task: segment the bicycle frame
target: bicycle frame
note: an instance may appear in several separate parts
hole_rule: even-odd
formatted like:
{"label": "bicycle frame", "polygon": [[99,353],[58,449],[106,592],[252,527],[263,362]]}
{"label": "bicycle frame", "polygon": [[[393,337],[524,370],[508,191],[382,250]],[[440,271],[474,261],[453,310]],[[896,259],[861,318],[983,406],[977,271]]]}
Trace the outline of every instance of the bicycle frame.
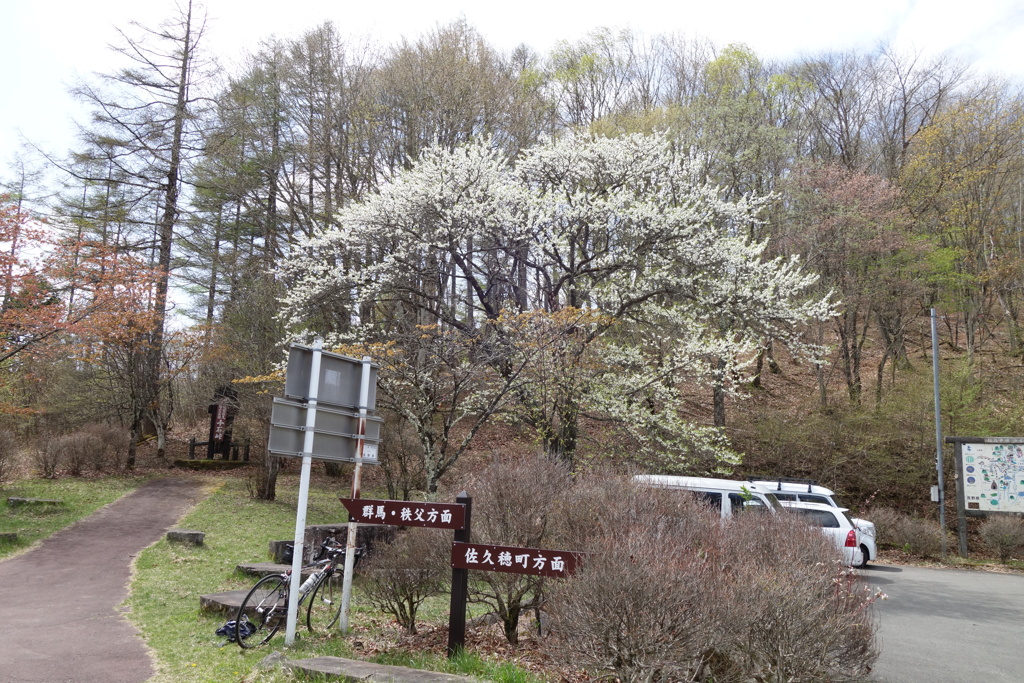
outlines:
{"label": "bicycle frame", "polygon": [[[261,645],[269,641],[281,627],[288,612],[291,569],[283,573],[265,576],[255,584],[239,607],[235,621],[235,640],[244,649]],[[332,537],[321,543],[317,558],[327,555],[327,559],[319,559],[303,568],[314,570],[302,585],[306,587],[300,594],[298,604],[300,608],[309,596],[317,595],[325,583],[335,572],[338,557],[344,557],[345,548],[337,543]],[[307,609],[306,620],[309,631],[314,632],[312,612],[314,604],[310,603]],[[325,628],[329,628],[338,619],[337,615],[327,621]],[[250,635],[243,623],[254,627]],[[255,617],[255,621],[249,618],[250,609]],[[334,601],[325,600],[332,608]],[[259,593],[261,585],[266,592]],[[245,642],[248,638],[254,638],[249,643]],[[242,630],[248,632],[243,637]]]}

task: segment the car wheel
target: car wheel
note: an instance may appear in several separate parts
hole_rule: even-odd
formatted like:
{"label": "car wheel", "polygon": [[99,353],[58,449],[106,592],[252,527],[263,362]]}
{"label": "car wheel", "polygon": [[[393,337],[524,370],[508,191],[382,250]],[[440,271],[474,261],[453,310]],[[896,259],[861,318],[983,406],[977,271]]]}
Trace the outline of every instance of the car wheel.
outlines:
{"label": "car wheel", "polygon": [[865,545],[861,545],[860,548],[862,555],[862,560],[858,567],[859,568],[866,568],[868,564],[869,560],[869,554],[868,549]]}

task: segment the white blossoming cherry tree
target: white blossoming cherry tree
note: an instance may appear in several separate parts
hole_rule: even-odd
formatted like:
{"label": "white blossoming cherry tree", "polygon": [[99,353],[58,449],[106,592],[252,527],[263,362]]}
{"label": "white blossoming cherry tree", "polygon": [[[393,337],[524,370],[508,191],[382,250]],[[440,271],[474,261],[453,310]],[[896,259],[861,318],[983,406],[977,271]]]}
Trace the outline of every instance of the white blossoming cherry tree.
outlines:
{"label": "white blossoming cherry tree", "polygon": [[730,203],[694,174],[696,165],[662,136],[595,137],[567,135],[508,158],[485,138],[453,150],[431,149],[375,195],[340,212],[337,225],[304,242],[279,269],[289,292],[282,303],[286,322],[295,335],[322,334],[333,344],[388,344],[380,375],[382,393],[416,430],[421,442],[429,490],[454,463],[482,424],[499,412],[533,428],[546,451],[572,463],[577,456],[587,415],[635,439],[637,455],[656,455],[665,468],[681,467],[694,452],[734,458],[716,429],[688,423],[680,414],[680,386],[741,374],[768,340],[782,341],[795,353],[812,357],[817,350],[800,339],[804,323],[833,315],[832,301],[808,295],[816,276],[803,272],[795,259],[765,259],[765,244],[744,238],[769,198],[752,196]]}

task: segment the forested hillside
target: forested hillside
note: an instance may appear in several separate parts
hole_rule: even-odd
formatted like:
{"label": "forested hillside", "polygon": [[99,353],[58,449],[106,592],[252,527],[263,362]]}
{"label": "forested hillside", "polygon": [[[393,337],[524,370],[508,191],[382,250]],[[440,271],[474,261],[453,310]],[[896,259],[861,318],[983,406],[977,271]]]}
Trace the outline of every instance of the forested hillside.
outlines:
{"label": "forested hillside", "polygon": [[[0,428],[23,445],[101,421],[129,431],[127,467],[143,442],[161,458],[191,436],[201,437],[213,389],[235,381],[242,403],[237,432],[262,452],[274,379],[288,341],[325,337],[330,347],[381,363],[380,405],[387,419],[382,457],[392,494],[435,489],[472,454],[538,448],[582,468],[598,462],[671,473],[740,472],[816,478],[843,491],[853,506],[872,498],[907,509],[925,509],[935,474],[929,310],[938,310],[945,434],[1022,435],[1019,385],[1024,374],[1024,99],[1018,86],[953,61],[892,51],[818,54],[790,63],[769,63],[747,48],[674,35],[640,36],[610,28],[540,55],[525,47],[503,54],[467,23],[450,23],[391,46],[344,39],[332,23],[314,27],[296,40],[255,40],[240,69],[228,73],[205,57],[203,19],[187,12],[158,27],[126,26],[120,46],[125,68],[79,84],[75,91],[93,113],[67,157],[25,161],[5,172],[1,219]],[[274,495],[270,466],[261,494]]]}

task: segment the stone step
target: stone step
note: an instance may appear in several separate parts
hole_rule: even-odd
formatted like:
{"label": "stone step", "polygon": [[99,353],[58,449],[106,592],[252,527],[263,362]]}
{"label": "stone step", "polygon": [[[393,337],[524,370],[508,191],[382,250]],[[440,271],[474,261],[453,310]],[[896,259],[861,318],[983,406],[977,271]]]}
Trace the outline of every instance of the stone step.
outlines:
{"label": "stone step", "polygon": [[167,541],[191,545],[200,546],[204,545],[205,533],[197,530],[183,529],[172,529],[167,531],[166,535]]}
{"label": "stone step", "polygon": [[233,617],[251,588],[208,594],[200,596],[200,610],[229,613]]}
{"label": "stone step", "polygon": [[285,667],[310,677],[320,677],[330,680],[355,681],[367,681],[383,683],[397,682],[406,683],[468,683],[480,680],[472,677],[409,668],[405,667],[379,664],[335,657],[324,656],[300,660],[291,660],[284,663]]}
{"label": "stone step", "polygon": [[57,507],[65,505],[64,501],[56,499],[28,498],[26,497],[8,497],[7,501],[8,507],[20,507],[24,506],[39,507]]}
{"label": "stone step", "polygon": [[[252,586],[242,589],[200,595],[200,609],[207,611],[224,612],[233,615],[238,609]],[[238,570],[247,571],[242,567],[257,567],[262,566],[269,569],[265,574],[279,574],[291,568],[289,566],[266,563],[256,563],[251,565],[238,565]],[[313,569],[305,569],[302,573],[303,580],[311,573]]]}

